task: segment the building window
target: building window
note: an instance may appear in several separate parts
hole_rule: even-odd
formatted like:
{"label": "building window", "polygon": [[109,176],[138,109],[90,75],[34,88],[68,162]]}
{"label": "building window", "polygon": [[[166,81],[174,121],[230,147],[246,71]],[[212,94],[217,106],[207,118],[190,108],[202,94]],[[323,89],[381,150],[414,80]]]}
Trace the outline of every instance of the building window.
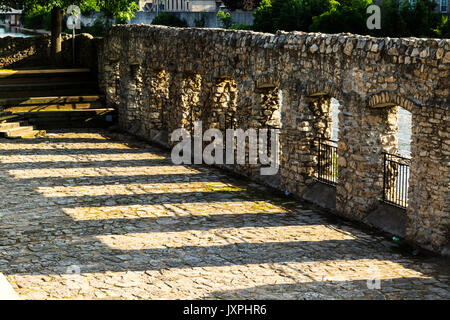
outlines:
{"label": "building window", "polygon": [[442,13],[447,13],[448,9],[448,0],[441,0],[441,3],[440,8]]}

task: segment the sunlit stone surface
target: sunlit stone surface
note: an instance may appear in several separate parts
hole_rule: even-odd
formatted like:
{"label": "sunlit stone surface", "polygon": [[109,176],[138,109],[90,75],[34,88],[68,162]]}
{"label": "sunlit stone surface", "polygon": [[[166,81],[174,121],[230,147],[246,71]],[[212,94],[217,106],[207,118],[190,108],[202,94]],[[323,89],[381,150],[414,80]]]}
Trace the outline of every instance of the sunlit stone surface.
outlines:
{"label": "sunlit stone surface", "polygon": [[407,299],[411,298],[449,299],[449,274],[445,260],[437,258],[414,257],[397,249],[393,242],[379,235],[367,233],[336,218],[331,220],[306,204],[276,195],[255,185],[239,181],[214,168],[179,166],[172,165],[168,153],[121,135],[100,132],[52,133],[45,138],[30,140],[0,140],[0,270],[23,299],[104,299],[109,298],[132,299],[350,299]]}

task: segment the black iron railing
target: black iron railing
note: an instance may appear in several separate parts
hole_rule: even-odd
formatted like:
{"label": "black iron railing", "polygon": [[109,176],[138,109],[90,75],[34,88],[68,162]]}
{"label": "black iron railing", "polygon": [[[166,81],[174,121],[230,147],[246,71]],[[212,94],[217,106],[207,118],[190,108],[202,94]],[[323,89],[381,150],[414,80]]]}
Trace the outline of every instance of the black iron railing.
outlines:
{"label": "black iron railing", "polygon": [[337,141],[319,138],[318,145],[318,180],[325,183],[335,186],[337,183],[338,170],[337,161]]}
{"label": "black iron railing", "polygon": [[270,125],[266,124],[265,127],[268,131],[267,138],[268,136],[267,145],[268,150],[268,154],[271,158],[273,156],[272,143],[272,130],[275,130],[278,136],[278,141],[277,146],[278,156],[279,157],[275,160],[279,162],[281,149],[280,140],[279,141],[281,126],[277,125]]}
{"label": "black iron railing", "polygon": [[407,158],[387,153],[384,153],[383,194],[383,201],[392,205],[403,208],[407,208],[408,196],[408,189],[409,169],[411,160]]}

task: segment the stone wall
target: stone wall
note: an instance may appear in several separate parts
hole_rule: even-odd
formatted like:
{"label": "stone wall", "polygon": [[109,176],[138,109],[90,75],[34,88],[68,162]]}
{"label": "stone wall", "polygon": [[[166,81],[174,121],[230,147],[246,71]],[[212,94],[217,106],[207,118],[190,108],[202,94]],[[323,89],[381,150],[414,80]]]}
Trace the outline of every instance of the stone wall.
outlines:
{"label": "stone wall", "polygon": [[[100,76],[109,104],[118,108],[121,128],[150,140],[160,137],[163,130],[169,138],[171,130],[182,127],[190,128],[193,121],[201,119],[209,125],[224,129],[234,125],[241,128],[264,128],[272,125],[281,126],[280,143],[281,147],[280,189],[301,196],[317,180],[317,138],[330,138],[330,99],[334,97],[340,101],[338,156],[339,167],[336,191],[336,210],[351,219],[362,220],[381,203],[383,188],[383,152],[397,152],[396,106],[401,106],[412,113],[413,131],[411,146],[412,161],[409,182],[406,235],[408,239],[426,248],[441,252],[448,250],[449,228],[449,166],[448,157],[450,153],[450,40],[403,38],[405,39],[377,38],[347,34],[328,35],[296,32],[271,34],[215,29],[183,29],[135,25],[115,26],[105,39],[100,57]],[[235,166],[235,170],[254,179],[260,179],[255,168]],[[283,96],[281,106],[277,96]]]}
{"label": "stone wall", "polygon": [[[0,38],[0,68],[10,69],[49,66],[53,65],[50,55],[50,35],[41,35],[37,36],[24,38],[18,37],[10,37]],[[88,67],[93,70],[97,70],[97,48],[102,40],[94,38],[88,34],[81,34],[76,36],[75,48],[76,50],[76,61],[75,66],[80,67]],[[59,63],[56,65],[66,67],[73,66],[73,58],[72,35],[63,35],[62,50]]]}

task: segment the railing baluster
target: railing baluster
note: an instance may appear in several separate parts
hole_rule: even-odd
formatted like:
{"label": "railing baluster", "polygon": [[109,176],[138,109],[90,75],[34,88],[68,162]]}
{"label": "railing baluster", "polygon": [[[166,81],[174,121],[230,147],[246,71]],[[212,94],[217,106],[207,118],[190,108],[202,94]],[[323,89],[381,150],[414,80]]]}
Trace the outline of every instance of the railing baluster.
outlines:
{"label": "railing baluster", "polygon": [[385,152],[383,155],[383,186],[383,200],[386,200],[386,161],[387,157]]}
{"label": "railing baluster", "polygon": [[407,199],[409,171],[410,159],[395,155],[386,153],[383,153],[383,158],[384,162],[383,167],[383,201],[390,204],[403,208],[407,207]]}
{"label": "railing baluster", "polygon": [[406,207],[406,193],[408,193],[408,180],[406,166],[403,166],[403,186],[402,190],[403,206]]}
{"label": "railing baluster", "polygon": [[335,186],[337,183],[337,146],[331,144],[336,144],[336,141],[328,140],[319,137],[318,142],[318,175],[317,179],[322,182]]}

